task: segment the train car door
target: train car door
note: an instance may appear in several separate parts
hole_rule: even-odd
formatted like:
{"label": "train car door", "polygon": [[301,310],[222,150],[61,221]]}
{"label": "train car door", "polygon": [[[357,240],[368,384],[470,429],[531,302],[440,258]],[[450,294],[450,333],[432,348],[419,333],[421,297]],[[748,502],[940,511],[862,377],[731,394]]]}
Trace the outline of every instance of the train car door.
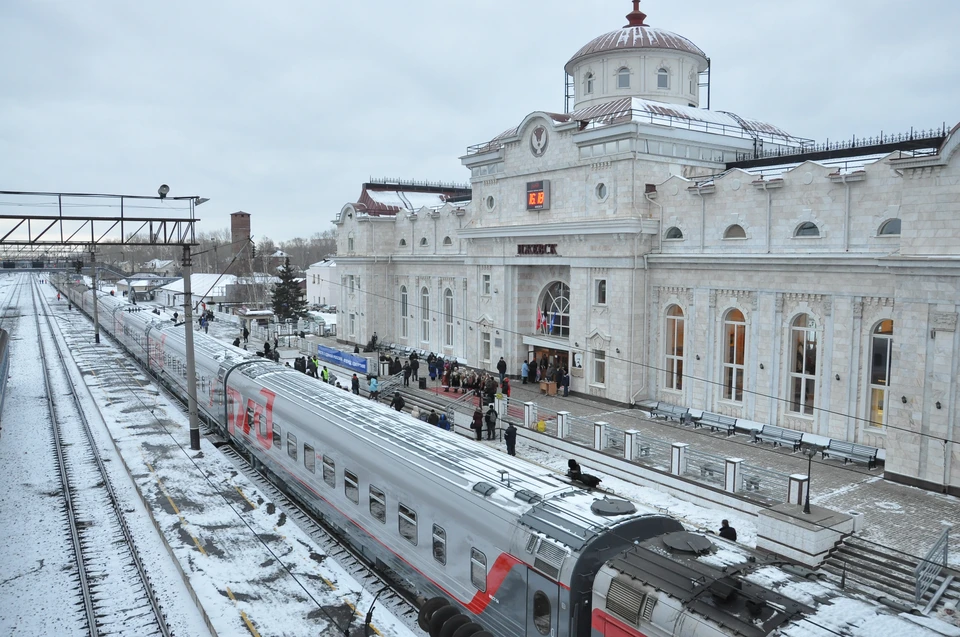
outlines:
{"label": "train car door", "polygon": [[559,613],[559,585],[533,570],[528,570],[526,634],[527,637],[558,637]]}

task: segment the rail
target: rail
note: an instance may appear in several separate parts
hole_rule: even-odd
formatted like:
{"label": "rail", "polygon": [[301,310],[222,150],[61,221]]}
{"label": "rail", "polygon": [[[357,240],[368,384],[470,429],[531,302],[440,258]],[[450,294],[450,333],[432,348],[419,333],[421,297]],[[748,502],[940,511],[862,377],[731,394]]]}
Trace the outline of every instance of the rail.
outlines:
{"label": "rail", "polygon": [[948,563],[949,533],[952,528],[948,525],[944,527],[942,534],[938,540],[914,569],[915,583],[915,603],[919,604],[924,596],[930,589]]}

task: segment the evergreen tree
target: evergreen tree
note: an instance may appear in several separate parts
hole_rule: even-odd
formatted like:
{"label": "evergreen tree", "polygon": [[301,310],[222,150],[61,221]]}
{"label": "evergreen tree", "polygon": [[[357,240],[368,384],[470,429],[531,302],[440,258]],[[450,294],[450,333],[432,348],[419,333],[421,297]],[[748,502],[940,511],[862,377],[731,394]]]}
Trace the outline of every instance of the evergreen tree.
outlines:
{"label": "evergreen tree", "polygon": [[278,322],[288,319],[303,318],[307,316],[307,302],[301,295],[301,291],[297,282],[294,278],[294,274],[290,264],[291,259],[287,258],[283,266],[278,269],[279,283],[274,284],[273,295],[273,311]]}

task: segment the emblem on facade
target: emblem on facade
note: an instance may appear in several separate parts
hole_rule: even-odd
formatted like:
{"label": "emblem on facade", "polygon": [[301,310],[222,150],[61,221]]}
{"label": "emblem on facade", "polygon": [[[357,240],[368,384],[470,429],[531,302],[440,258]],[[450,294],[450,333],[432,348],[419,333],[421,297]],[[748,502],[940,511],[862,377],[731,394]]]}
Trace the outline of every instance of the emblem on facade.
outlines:
{"label": "emblem on facade", "polygon": [[538,125],[532,132],[530,140],[531,150],[534,156],[539,157],[544,156],[548,141],[548,135],[546,127],[542,125]]}

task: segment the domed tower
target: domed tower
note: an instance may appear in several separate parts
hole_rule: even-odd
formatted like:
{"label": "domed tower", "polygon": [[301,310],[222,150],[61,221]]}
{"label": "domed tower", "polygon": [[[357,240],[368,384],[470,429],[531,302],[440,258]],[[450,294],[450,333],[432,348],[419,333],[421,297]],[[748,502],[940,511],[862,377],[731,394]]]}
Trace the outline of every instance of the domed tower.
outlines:
{"label": "domed tower", "polygon": [[565,72],[573,78],[574,94],[573,111],[626,97],[635,97],[648,100],[694,107],[699,107],[699,74],[708,68],[709,60],[702,50],[686,38],[671,32],[645,25],[646,15],[639,10],[639,0],[633,0],[634,10],[627,15],[628,25],[595,38],[580,49],[565,65]]}

